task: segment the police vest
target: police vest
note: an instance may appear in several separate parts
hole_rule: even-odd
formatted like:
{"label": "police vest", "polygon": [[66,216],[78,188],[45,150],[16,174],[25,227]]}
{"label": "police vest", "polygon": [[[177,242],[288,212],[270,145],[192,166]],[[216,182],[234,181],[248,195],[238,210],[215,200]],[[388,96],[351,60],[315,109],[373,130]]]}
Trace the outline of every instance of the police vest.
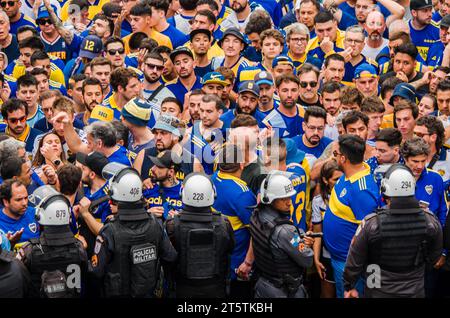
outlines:
{"label": "police vest", "polygon": [[158,262],[160,241],[162,237],[162,229],[155,219],[154,216],[148,213],[142,207],[139,209],[119,209],[118,217],[111,220],[107,225],[111,230],[114,242],[113,258],[112,262],[106,266],[106,271],[104,283],[105,291],[107,297],[129,296],[134,297],[143,297],[151,294],[155,287],[157,279],[159,266]]}
{"label": "police vest", "polygon": [[65,231],[51,231],[48,227],[44,230],[39,238],[31,239],[30,269],[31,278],[33,286],[40,291],[40,297],[45,298],[70,298],[79,297],[81,291],[79,288],[70,286],[67,281],[67,273],[72,271],[68,266],[78,265],[80,269],[84,265],[81,254],[81,244],[73,235],[68,226]]}
{"label": "police vest", "polygon": [[228,268],[228,255],[227,246],[230,240],[224,218],[218,212],[208,213],[196,213],[184,211],[174,217],[174,231],[177,250],[179,258],[177,274],[177,280],[193,280],[202,281],[205,285],[209,284],[221,286],[225,284],[225,280]]}
{"label": "police vest", "polygon": [[[256,209],[251,218],[250,225],[250,232],[252,238],[256,269],[260,275],[270,280],[274,279],[283,281],[287,274],[294,278],[298,278],[302,276],[304,270],[287,255],[284,259],[279,258],[275,258],[272,252],[271,242],[271,238],[277,226],[285,224],[289,224],[295,227],[291,221],[287,219],[277,218],[272,222],[268,222],[260,220],[260,214],[263,210]],[[297,232],[299,229],[295,228]]]}
{"label": "police vest", "polygon": [[379,230],[379,238],[369,243],[369,263],[377,264],[384,270],[396,273],[402,273],[411,271],[423,265],[425,261],[426,253],[426,238],[427,224],[425,212],[418,208],[410,209],[396,209],[378,210],[377,214]]}

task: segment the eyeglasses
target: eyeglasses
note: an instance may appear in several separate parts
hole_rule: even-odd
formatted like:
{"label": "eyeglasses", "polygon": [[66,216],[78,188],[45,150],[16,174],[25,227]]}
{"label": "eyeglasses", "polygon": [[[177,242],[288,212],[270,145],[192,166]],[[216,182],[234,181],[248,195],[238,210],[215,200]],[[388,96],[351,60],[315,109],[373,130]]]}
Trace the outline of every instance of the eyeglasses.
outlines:
{"label": "eyeglasses", "polygon": [[415,136],[420,138],[424,138],[422,137],[426,136],[431,134],[425,133],[414,133]]}
{"label": "eyeglasses", "polygon": [[346,42],[351,43],[360,44],[364,42],[364,40],[349,39],[345,39]]}
{"label": "eyeglasses", "polygon": [[124,48],[120,48],[122,49],[113,49],[107,50],[107,53],[110,55],[116,55],[116,53],[120,53],[118,54],[121,55],[125,53],[125,52]]}
{"label": "eyeglasses", "polygon": [[161,71],[165,68],[164,67],[163,65],[156,65],[149,63],[145,63],[146,66],[150,69],[155,69],[159,71]]}
{"label": "eyeglasses", "polygon": [[7,7],[5,6],[8,5],[10,7],[14,6],[16,2],[19,2],[17,1],[7,1],[3,2],[0,2],[0,6],[3,8]]}
{"label": "eyeglasses", "polygon": [[334,157],[343,156],[343,154],[338,152],[339,151],[334,150],[336,151],[333,151],[333,155]]}
{"label": "eyeglasses", "polygon": [[304,38],[290,38],[290,41],[297,42],[307,42],[307,38],[306,37]]}
{"label": "eyeglasses", "polygon": [[307,128],[313,131],[317,131],[315,130],[319,131],[319,132],[324,130],[326,128],[323,126],[316,127],[314,126],[310,126],[307,124],[305,124]]}
{"label": "eyeglasses", "polygon": [[309,85],[311,88],[315,88],[317,86],[318,82],[314,82],[314,81],[312,82],[300,82],[300,86],[303,88],[305,88]]}
{"label": "eyeglasses", "polygon": [[38,25],[43,25],[47,24],[51,25],[52,23],[53,22],[49,19],[40,19],[36,20],[36,21]]}
{"label": "eyeglasses", "polygon": [[18,124],[16,123],[20,122],[22,123],[26,121],[27,117],[25,116],[18,118],[8,118],[7,121],[12,123],[13,124]]}

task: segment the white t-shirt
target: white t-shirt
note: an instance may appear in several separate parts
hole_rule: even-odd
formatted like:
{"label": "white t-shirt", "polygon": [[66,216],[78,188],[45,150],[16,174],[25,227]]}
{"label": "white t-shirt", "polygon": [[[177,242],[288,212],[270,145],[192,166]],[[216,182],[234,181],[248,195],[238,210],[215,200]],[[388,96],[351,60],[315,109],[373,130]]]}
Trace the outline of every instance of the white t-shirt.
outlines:
{"label": "white t-shirt", "polygon": [[377,48],[373,48],[369,47],[366,43],[364,49],[362,50],[362,54],[367,58],[369,58],[375,60],[380,51],[386,46],[387,46],[389,41],[387,39],[383,38],[383,41],[381,45]]}

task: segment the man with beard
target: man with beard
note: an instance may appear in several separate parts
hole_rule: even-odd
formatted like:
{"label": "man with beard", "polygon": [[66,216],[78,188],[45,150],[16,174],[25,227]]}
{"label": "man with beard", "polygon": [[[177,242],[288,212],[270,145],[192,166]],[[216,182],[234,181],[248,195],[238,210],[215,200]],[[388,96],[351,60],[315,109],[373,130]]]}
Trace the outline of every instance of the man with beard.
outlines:
{"label": "man with beard", "polygon": [[380,12],[376,11],[371,11],[368,15],[366,20],[364,24],[364,29],[367,35],[365,45],[362,54],[367,57],[375,60],[377,56],[383,48],[387,46],[389,41],[383,37],[383,35],[386,29],[386,25],[384,16]]}
{"label": "man with beard", "polygon": [[267,126],[276,129],[280,138],[290,138],[304,133],[302,124],[305,108],[296,103],[298,99],[299,95],[300,80],[294,74],[285,74],[276,78],[276,84],[278,96],[280,97],[280,105],[266,116],[262,122]]}
{"label": "man with beard", "polygon": [[205,94],[201,89],[197,89],[190,92],[189,99],[188,109],[189,113],[189,121],[187,125],[188,127],[192,127],[196,121],[202,120],[201,119],[199,109],[202,98]]}
{"label": "man with beard", "polygon": [[194,58],[192,52],[189,48],[185,47],[178,47],[170,53],[170,58],[175,68],[178,78],[174,83],[167,85],[167,87],[175,96],[180,103],[184,104],[186,100],[186,96],[188,92],[194,89],[201,89],[202,86],[200,77],[196,76],[194,69]]}
{"label": "man with beard", "polygon": [[430,95],[431,94],[436,95],[437,93],[437,88],[440,82],[441,82],[446,79],[446,75],[450,73],[450,68],[441,66],[437,66],[439,67],[435,68],[431,76],[430,81],[428,87]]}
{"label": "man with beard", "polygon": [[423,60],[427,59],[428,52],[432,44],[440,39],[438,27],[433,24],[431,19],[432,17],[432,1],[428,0],[412,0],[410,4],[411,14],[413,18],[409,21],[410,33],[413,44],[417,47],[417,49]]}
{"label": "man with beard", "polygon": [[251,13],[255,10],[264,10],[264,8],[260,5],[254,2],[253,1],[250,5],[249,0],[230,0],[230,5],[231,9],[235,12],[237,17],[240,30],[243,32],[250,18]]}
{"label": "man with beard", "polygon": [[314,164],[314,163],[322,154],[325,149],[332,141],[332,140],[324,136],[327,115],[324,109],[316,106],[311,106],[305,109],[304,122],[302,123],[304,134],[291,138],[295,141],[296,147],[306,153],[306,158],[311,168]]}
{"label": "man with beard", "polygon": [[345,60],[343,56],[339,54],[335,53],[328,56],[325,60],[322,80],[322,84],[333,81],[340,84],[343,79],[345,72]]}
{"label": "man with beard", "polygon": [[10,3],[6,2],[7,3],[2,4],[2,10],[8,15],[10,23],[10,32],[13,34],[17,34],[18,27],[25,26],[30,26],[36,29],[36,25],[33,18],[30,17],[21,12],[22,2],[20,1],[15,1]]}
{"label": "man with beard", "polygon": [[306,63],[299,68],[298,72],[298,76],[300,80],[299,101],[301,105],[306,107],[313,106],[321,106],[320,100],[318,92],[319,88],[319,70],[314,66],[308,63]]}
{"label": "man with beard", "polygon": [[343,84],[348,85],[352,85],[355,71],[360,65],[365,64],[369,64],[374,65],[374,68],[378,66],[374,60],[367,58],[361,53],[364,47],[365,38],[364,29],[360,25],[347,28],[345,35],[344,46],[345,50],[343,54],[346,61],[345,66],[345,71],[343,80]]}
{"label": "man with beard", "polygon": [[82,86],[82,100],[85,108],[84,112],[76,114],[75,119],[80,120],[84,123],[83,124],[87,126],[89,124],[89,120],[92,111],[97,105],[101,105],[103,98],[102,86],[99,80],[95,78],[88,77],[83,81]]}
{"label": "man with beard", "polygon": [[223,123],[222,130],[225,131],[231,127],[231,123],[236,116],[237,115],[242,113],[250,115],[256,119],[260,128],[267,127],[261,122],[264,118],[264,114],[260,113],[257,108],[260,96],[259,86],[253,81],[245,81],[240,85],[238,95],[236,109],[227,112],[220,117],[220,119]]}
{"label": "man with beard", "polygon": [[267,116],[275,107],[276,109],[279,105],[279,100],[275,94],[275,87],[273,77],[270,72],[262,71],[255,76],[255,84],[259,86],[260,95],[258,107],[258,111]]}
{"label": "man with beard", "polygon": [[144,74],[143,88],[142,93],[142,97],[150,103],[152,107],[152,115],[149,122],[150,129],[155,124],[156,120],[160,113],[161,108],[161,104],[164,99],[168,97],[175,97],[173,93],[166,87],[164,83],[161,83],[161,78],[164,67],[164,59],[162,55],[156,52],[149,52],[144,58],[143,68]]}
{"label": "man with beard", "polygon": [[195,66],[194,70],[196,75],[202,78],[205,74],[213,71],[211,61],[208,57],[208,52],[211,47],[211,32],[206,29],[195,29],[190,34],[191,47],[195,55]]}
{"label": "man with beard", "polygon": [[340,85],[336,82],[332,81],[324,84],[321,90],[320,95],[320,101],[322,106],[325,110],[327,114],[327,123],[325,129],[325,136],[335,140],[338,135],[338,130],[336,124],[335,124],[337,116],[339,115],[341,106],[340,91]]}

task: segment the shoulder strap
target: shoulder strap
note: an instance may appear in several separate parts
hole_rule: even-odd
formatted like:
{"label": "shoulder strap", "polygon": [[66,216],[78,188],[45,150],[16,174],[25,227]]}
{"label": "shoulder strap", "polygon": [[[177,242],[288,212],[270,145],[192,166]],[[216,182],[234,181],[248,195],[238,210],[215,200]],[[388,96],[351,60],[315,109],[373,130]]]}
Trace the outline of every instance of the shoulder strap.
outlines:
{"label": "shoulder strap", "polygon": [[153,91],[151,95],[150,95],[148,99],[149,103],[165,86],[164,82],[163,84],[160,84],[157,88],[157,89]]}
{"label": "shoulder strap", "polygon": [[429,164],[427,168],[432,169],[433,169],[433,167],[438,160],[440,156],[440,153],[439,152],[435,153],[435,154]]}

